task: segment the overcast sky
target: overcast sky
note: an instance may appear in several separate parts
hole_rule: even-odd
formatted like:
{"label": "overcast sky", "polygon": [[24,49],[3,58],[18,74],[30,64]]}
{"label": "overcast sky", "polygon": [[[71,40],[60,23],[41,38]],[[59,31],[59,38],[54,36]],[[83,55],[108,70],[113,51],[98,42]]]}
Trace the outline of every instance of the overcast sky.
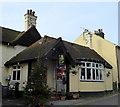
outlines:
{"label": "overcast sky", "polygon": [[73,42],[79,36],[80,36],[83,31],[84,30],[79,27],[81,27],[85,28],[93,32],[98,29],[103,29],[103,30],[105,34],[105,39],[106,39],[116,44],[118,44],[118,3],[116,2],[3,2],[0,7],[1,7],[0,17],[2,18],[0,22],[0,26],[10,28],[15,30],[22,31],[24,30],[25,21],[24,19],[24,15],[27,11],[27,9],[31,9],[35,11],[35,15],[37,16],[37,26],[36,26],[38,30],[42,36],[46,35],[58,38],[58,37],[62,37],[65,40]]}

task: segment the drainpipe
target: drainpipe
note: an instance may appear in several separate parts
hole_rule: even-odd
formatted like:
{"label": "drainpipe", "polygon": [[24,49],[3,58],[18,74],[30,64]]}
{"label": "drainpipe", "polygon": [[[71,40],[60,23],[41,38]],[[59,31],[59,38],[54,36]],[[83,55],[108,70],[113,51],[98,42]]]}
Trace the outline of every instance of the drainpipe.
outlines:
{"label": "drainpipe", "polygon": [[78,81],[78,93],[80,90],[80,71],[81,69],[79,65],[78,64],[79,69],[78,76],[79,83]]}
{"label": "drainpipe", "polygon": [[113,67],[111,71],[112,79],[112,91],[113,89]]}

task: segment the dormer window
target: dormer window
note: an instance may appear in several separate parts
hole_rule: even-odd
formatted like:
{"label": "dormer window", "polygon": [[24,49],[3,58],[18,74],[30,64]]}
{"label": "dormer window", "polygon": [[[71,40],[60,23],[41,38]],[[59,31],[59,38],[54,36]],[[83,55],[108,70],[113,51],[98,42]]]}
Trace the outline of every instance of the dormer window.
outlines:
{"label": "dormer window", "polygon": [[91,62],[85,61],[81,61],[80,68],[81,66],[80,79],[82,81],[104,81],[104,65],[100,63]]}

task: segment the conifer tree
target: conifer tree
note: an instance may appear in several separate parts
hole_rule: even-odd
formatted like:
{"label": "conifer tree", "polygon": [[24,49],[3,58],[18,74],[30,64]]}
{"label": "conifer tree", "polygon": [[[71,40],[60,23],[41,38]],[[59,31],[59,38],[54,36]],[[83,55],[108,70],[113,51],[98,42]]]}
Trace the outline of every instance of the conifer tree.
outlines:
{"label": "conifer tree", "polygon": [[31,75],[29,77],[29,81],[27,85],[26,86],[25,91],[24,89],[25,95],[30,101],[31,103],[32,101],[32,104],[36,106],[37,105],[42,105],[46,103],[48,101],[49,101],[51,94],[51,89],[48,87],[47,82],[47,69],[48,71],[47,66],[46,64],[45,66],[45,62],[49,59],[47,58],[38,58],[36,65],[33,67],[32,67],[31,71]]}

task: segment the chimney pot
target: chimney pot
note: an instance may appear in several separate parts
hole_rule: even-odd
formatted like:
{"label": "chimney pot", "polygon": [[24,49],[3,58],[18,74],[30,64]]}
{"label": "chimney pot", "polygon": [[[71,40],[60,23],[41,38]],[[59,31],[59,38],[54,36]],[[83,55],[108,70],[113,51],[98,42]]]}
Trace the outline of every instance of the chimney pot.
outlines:
{"label": "chimney pot", "polygon": [[102,32],[103,32],[102,28],[101,31]]}
{"label": "chimney pot", "polygon": [[101,29],[98,29],[98,32],[101,32]]}
{"label": "chimney pot", "polygon": [[32,10],[30,10],[30,15],[32,15]]}
{"label": "chimney pot", "polygon": [[27,14],[29,14],[29,10],[27,10]]}
{"label": "chimney pot", "polygon": [[104,40],[104,35],[106,34],[104,34],[102,29],[98,29],[98,32],[95,32],[95,34],[103,38]]}
{"label": "chimney pot", "polygon": [[35,15],[35,11],[33,11],[33,17]]}

